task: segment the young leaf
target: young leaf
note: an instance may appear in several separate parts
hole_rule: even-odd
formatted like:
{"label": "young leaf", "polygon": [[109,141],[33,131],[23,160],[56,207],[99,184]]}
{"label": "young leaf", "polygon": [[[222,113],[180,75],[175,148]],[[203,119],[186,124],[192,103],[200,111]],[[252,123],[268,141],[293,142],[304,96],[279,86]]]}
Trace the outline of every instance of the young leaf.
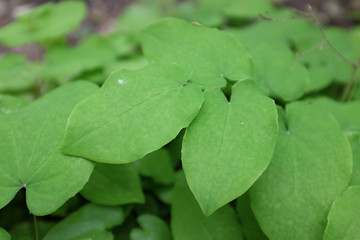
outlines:
{"label": "young leaf", "polygon": [[139,176],[134,166],[130,164],[123,164],[119,165],[105,164],[97,163],[91,176],[88,183],[84,187],[80,193],[87,199],[95,203],[106,205],[119,205],[129,203],[144,203],[144,196],[142,190]]}
{"label": "young leaf", "polygon": [[120,225],[125,219],[126,215],[124,211],[121,207],[109,207],[92,204],[87,204],[81,208],[77,211],[73,213],[52,228],[45,236],[42,240],[58,240],[79,239],[80,236],[92,234],[98,234],[98,230],[102,230],[109,229],[117,225]]}
{"label": "young leaf", "polygon": [[3,240],[11,240],[11,237],[9,233],[4,230],[4,229],[0,227],[0,239]]}
{"label": "young leaf", "polygon": [[115,163],[127,163],[140,159],[148,153],[158,149],[176,137],[181,129],[188,126],[198,112],[203,100],[203,95],[199,87],[192,84],[187,84],[188,74],[175,65],[152,64],[142,69],[133,71],[123,70],[111,74],[104,84],[100,91],[86,99],[76,106],[70,117],[63,144],[63,151],[68,154],[84,157],[98,162]]}
{"label": "young leaf", "polygon": [[68,117],[74,106],[81,100],[92,93],[97,89],[96,85],[84,82],[78,82],[65,85],[53,91],[19,111],[15,113],[0,115],[0,172],[0,208],[4,207],[15,195],[22,188],[26,188],[26,200],[30,212],[36,215],[43,215],[48,214],[54,211],[59,207],[68,199],[78,192],[88,180],[93,168],[93,164],[86,160],[79,158],[63,155],[60,151],[60,144],[63,137]]}
{"label": "young leaf", "polygon": [[81,1],[65,1],[55,4],[50,2],[35,8],[30,12],[19,17],[14,22],[0,29],[0,42],[7,46],[11,47],[34,42],[41,42],[58,37],[77,27],[80,22],[86,14],[86,5]]}
{"label": "young leaf", "polygon": [[145,214],[146,215],[141,215],[137,220],[139,224],[144,230],[137,228],[133,229],[130,234],[130,239],[133,240],[171,240],[171,234],[168,227],[164,221],[160,218],[156,216]]}
{"label": "young leaf", "polygon": [[182,159],[183,167],[189,186],[205,215],[210,215],[218,208],[237,198],[247,190],[267,167],[270,162],[274,149],[278,133],[276,108],[273,101],[261,93],[251,81],[247,80],[235,84],[232,88],[231,100],[229,103],[221,90],[210,90],[205,92],[205,101],[196,119],[187,129],[184,137],[182,153]]}
{"label": "young leaf", "polygon": [[225,240],[242,240],[243,238],[241,227],[234,211],[231,206],[226,205],[219,209],[207,218],[203,213],[193,195],[186,184],[185,180],[182,181],[175,184],[174,196],[173,197],[171,209],[171,228],[175,240]]}
{"label": "young leaf", "polygon": [[264,233],[271,239],[289,239],[314,240],[321,239],[326,225],[326,217],[333,201],[338,197],[347,186],[351,176],[352,164],[351,149],[345,135],[334,118],[328,114],[324,114],[315,110],[302,102],[288,104],[285,113],[279,108],[279,136],[273,158],[268,168],[250,190],[251,207]]}
{"label": "young leaf", "polygon": [[359,204],[360,200],[360,185],[355,187],[350,187],[345,191],[342,194],[333,204],[330,210],[328,217],[328,224],[326,228],[323,240],[339,240],[337,239],[348,240],[357,239],[360,235],[360,208]]}
{"label": "young leaf", "polygon": [[250,207],[250,203],[249,194],[248,192],[244,194],[241,197],[236,200],[236,209],[241,223],[243,227],[243,231],[245,236],[247,240],[266,240],[268,239],[262,231]]}
{"label": "young leaf", "polygon": [[250,78],[252,73],[252,63],[250,57],[242,45],[231,35],[216,29],[207,28],[195,25],[179,19],[165,18],[149,26],[142,31],[142,47],[145,57],[152,61],[170,63],[175,63],[186,69],[191,75],[191,82],[209,88],[218,88],[225,87],[226,83],[225,77],[232,80],[241,80]]}
{"label": "young leaf", "polygon": [[135,162],[136,165],[141,175],[153,178],[154,181],[160,184],[172,184],[175,179],[175,173],[172,162],[170,152],[166,149],[162,148],[147,155],[143,158]]}

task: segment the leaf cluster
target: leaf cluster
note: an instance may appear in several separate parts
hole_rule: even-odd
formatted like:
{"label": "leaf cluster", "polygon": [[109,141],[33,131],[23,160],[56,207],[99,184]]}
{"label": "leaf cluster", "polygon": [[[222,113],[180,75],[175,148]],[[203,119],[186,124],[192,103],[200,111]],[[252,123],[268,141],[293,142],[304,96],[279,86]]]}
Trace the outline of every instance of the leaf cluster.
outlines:
{"label": "leaf cluster", "polygon": [[[86,5],[81,1],[65,1],[41,5],[0,30],[0,42],[10,47],[31,43],[40,46],[46,52],[35,61],[28,61],[24,55],[9,53],[0,57],[0,240],[17,239],[71,240],[90,239],[171,240],[225,239],[229,240],[282,239],[357,239],[360,233],[360,127],[358,73],[360,30],[357,26],[347,30],[321,26],[313,10],[302,16],[293,10],[275,7],[275,1],[262,0],[190,1],[154,1],[133,2],[117,19],[113,30],[106,35],[90,34],[73,46],[67,45],[66,34],[76,29],[86,14]],[[311,16],[312,22],[301,19]]]}

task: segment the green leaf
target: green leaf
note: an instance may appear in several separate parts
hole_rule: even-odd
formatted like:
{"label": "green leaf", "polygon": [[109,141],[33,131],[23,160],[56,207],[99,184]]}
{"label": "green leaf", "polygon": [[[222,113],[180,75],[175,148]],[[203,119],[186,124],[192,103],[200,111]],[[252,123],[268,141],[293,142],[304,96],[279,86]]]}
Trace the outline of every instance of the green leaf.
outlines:
{"label": "green leaf", "polygon": [[183,168],[191,190],[206,216],[212,214],[215,210],[242,195],[255,181],[266,168],[270,162],[275,146],[278,131],[276,109],[274,102],[262,94],[251,81],[247,80],[235,84],[232,88],[231,101],[229,102],[220,90],[205,91],[205,100],[198,116],[186,131],[183,142],[182,157]]}
{"label": "green leaf", "polygon": [[116,54],[110,42],[105,39],[98,36],[93,36],[74,47],[60,46],[52,48],[45,55],[46,60],[41,73],[44,78],[54,79],[60,82],[69,80],[84,71],[96,69],[111,63],[115,60]]}
{"label": "green leaf", "polygon": [[195,25],[179,19],[169,18],[165,18],[149,26],[142,31],[142,47],[145,57],[152,61],[170,63],[175,63],[186,69],[191,75],[190,81],[208,88],[218,88],[225,87],[226,83],[225,78],[233,80],[241,80],[250,78],[252,73],[252,63],[250,57],[242,45],[231,35],[216,29],[207,28]]}
{"label": "green leaf", "polygon": [[115,165],[109,164],[101,164],[96,164],[93,172],[88,183],[84,187],[80,193],[87,199],[95,203],[106,205],[119,205],[129,203],[144,203],[144,198],[140,181],[140,178],[134,166],[130,164]]}
{"label": "green leaf", "polygon": [[29,104],[29,100],[28,100],[24,98],[15,97],[10,95],[1,95],[0,93],[0,114],[8,114],[12,113],[17,112],[22,108],[28,104]]}
{"label": "green leaf", "polygon": [[218,210],[208,217],[204,216],[204,215],[193,195],[186,184],[185,179],[182,183],[178,182],[175,186],[174,195],[171,210],[171,228],[175,240],[225,240],[242,240],[243,238],[241,226],[233,209],[228,204]]}
{"label": "green leaf", "polygon": [[158,6],[151,6],[144,1],[141,3],[136,3],[138,2],[133,3],[127,7],[123,13],[119,17],[116,22],[116,26],[119,31],[124,33],[128,35],[134,42],[139,42],[139,37],[140,31],[147,26],[156,21],[162,17],[162,12]]}
{"label": "green leaf", "polygon": [[0,239],[3,240],[10,240],[11,238],[10,234],[4,230],[4,229],[0,227]]}
{"label": "green leaf", "polygon": [[130,239],[133,240],[171,240],[171,234],[168,227],[164,221],[160,218],[152,215],[146,214],[147,215],[142,215],[138,217],[137,221],[139,224],[144,230],[137,228],[133,229],[130,234]]}
{"label": "green leaf", "polygon": [[135,162],[140,174],[147,177],[151,177],[154,181],[160,184],[172,184],[175,179],[175,174],[170,154],[168,150],[162,148],[147,155],[143,158]]}
{"label": "green leaf", "polygon": [[68,154],[84,157],[98,162],[115,163],[128,163],[142,158],[148,153],[158,149],[176,137],[181,129],[187,127],[197,114],[203,101],[203,96],[200,88],[192,84],[187,84],[188,74],[181,69],[174,65],[166,65],[152,64],[142,69],[133,71],[123,70],[111,74],[104,84],[100,91],[86,99],[76,106],[70,117],[63,145],[63,151]]}
{"label": "green leaf", "polygon": [[353,162],[353,166],[351,180],[349,185],[354,186],[360,186],[360,134],[355,134],[353,135],[348,137],[349,141],[351,145],[352,150]]}
{"label": "green leaf", "polygon": [[8,54],[0,57],[0,92],[17,92],[31,88],[35,83],[36,79],[36,75],[34,66],[29,64],[26,60],[25,56],[21,55]]}
{"label": "green leaf", "polygon": [[352,164],[351,149],[345,135],[341,130],[333,117],[318,111],[302,102],[287,104],[286,113],[279,109],[279,136],[273,158],[268,168],[250,190],[251,207],[264,233],[271,239],[299,239],[316,240],[321,239],[326,225],[326,217],[333,201],[338,197],[347,186],[351,176]]}
{"label": "green leaf", "polygon": [[248,192],[247,192],[237,199],[236,204],[236,209],[241,223],[243,227],[243,231],[245,236],[247,240],[266,240],[268,239],[262,231],[250,207],[250,200]]}
{"label": "green leaf", "polygon": [[328,224],[326,228],[323,240],[338,240],[336,239],[348,240],[357,239],[360,235],[360,208],[359,204],[360,200],[360,186],[355,187],[350,187],[345,191],[342,194],[338,199],[336,199],[331,208],[328,217]]}
{"label": "green leaf", "polygon": [[102,230],[109,229],[117,225],[120,225],[125,219],[126,215],[124,211],[121,207],[109,207],[92,204],[87,204],[75,212],[70,215],[51,229],[42,240],[59,240],[78,239],[82,239],[79,237],[87,235],[92,231],[93,234],[99,232],[95,230]]}
{"label": "green leaf", "polygon": [[325,97],[317,97],[319,98],[310,99],[306,102],[317,110],[326,113],[331,114],[338,121],[340,126],[343,130],[349,136],[356,132],[360,133],[360,112],[358,111],[360,108],[360,101],[354,101],[345,103],[339,102],[329,98]]}
{"label": "green leaf", "polygon": [[355,101],[344,103],[338,102],[329,98],[323,97],[319,97],[317,98],[308,100],[307,103],[318,111],[325,112],[323,113],[330,114],[336,118],[341,127],[346,134],[351,145],[352,152],[353,158],[353,165],[352,176],[351,180],[350,185],[360,185],[360,111],[359,113],[360,105],[360,101]]}
{"label": "green leaf", "polygon": [[86,160],[79,158],[63,155],[60,151],[60,144],[63,138],[67,120],[70,113],[73,108],[80,100],[94,92],[98,88],[93,84],[82,82],[78,82],[63,86],[53,91],[19,111],[15,113],[0,115],[0,137],[2,140],[0,143],[0,168],[2,173],[0,176],[0,208],[4,207],[15,195],[22,188],[26,188],[26,199],[29,210],[35,215],[44,215],[53,212],[67,200],[81,190],[89,178],[93,168],[93,164]]}
{"label": "green leaf", "polygon": [[266,43],[260,43],[256,47],[249,49],[254,58],[254,70],[255,80],[261,84],[265,85],[269,90],[270,96],[286,101],[293,101],[303,96],[307,89],[309,81],[309,75],[307,69],[301,64],[297,63],[295,55],[287,46],[270,45]]}
{"label": "green leaf", "polygon": [[261,14],[274,10],[273,6],[272,1],[266,0],[258,0],[254,1],[244,0],[230,0],[226,6],[225,10],[224,8],[225,15],[232,18],[256,18]]}
{"label": "green leaf", "polygon": [[84,17],[86,13],[86,7],[83,1],[65,1],[55,4],[50,2],[35,8],[30,12],[17,18],[14,22],[0,29],[0,42],[7,46],[12,47],[34,42],[43,42],[64,35],[71,30],[76,28]]}

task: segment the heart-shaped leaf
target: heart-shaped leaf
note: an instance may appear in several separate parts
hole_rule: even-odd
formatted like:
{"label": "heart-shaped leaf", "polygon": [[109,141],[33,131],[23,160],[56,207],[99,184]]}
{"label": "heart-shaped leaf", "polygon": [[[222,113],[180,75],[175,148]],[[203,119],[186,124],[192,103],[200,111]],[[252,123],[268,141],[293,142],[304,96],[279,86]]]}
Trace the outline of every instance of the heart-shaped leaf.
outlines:
{"label": "heart-shaped leaf", "polygon": [[191,75],[191,82],[210,88],[218,88],[225,87],[226,83],[225,77],[232,80],[240,80],[250,78],[252,73],[252,63],[250,57],[242,45],[231,35],[216,29],[207,28],[195,25],[179,19],[165,18],[145,28],[142,33],[142,47],[144,54],[150,61],[170,63],[175,63],[186,69]]}
{"label": "heart-shaped leaf", "polygon": [[123,70],[111,74],[104,84],[100,91],[86,99],[76,106],[70,117],[63,145],[63,151],[68,154],[84,157],[98,162],[115,163],[127,163],[140,159],[148,153],[158,149],[176,137],[181,129],[188,126],[198,112],[203,100],[203,95],[199,87],[187,83],[190,75],[175,65],[152,64],[142,69],[133,71]]}
{"label": "heart-shaped leaf", "polygon": [[275,145],[278,132],[276,107],[273,100],[263,95],[250,80],[235,83],[232,89],[231,99],[229,103],[221,90],[210,90],[205,92],[205,101],[196,119],[187,129],[184,138],[182,152],[182,161],[185,174],[190,187],[205,214],[209,215],[220,207],[237,198],[247,190],[267,167],[271,160]]}
{"label": "heart-shaped leaf", "polygon": [[93,164],[86,160],[79,158],[63,155],[60,151],[60,146],[64,133],[68,117],[72,109],[80,100],[94,92],[98,88],[94,84],[83,82],[77,82],[66,85],[55,90],[24,108],[18,112],[8,114],[0,115],[0,172],[0,208],[4,207],[15,195],[22,188],[26,188],[26,200],[30,212],[36,215],[43,215],[48,214],[54,211],[59,207],[68,199],[78,192],[88,180],[93,168]]}
{"label": "heart-shaped leaf", "polygon": [[42,240],[62,240],[77,239],[81,239],[80,236],[89,235],[94,236],[92,235],[98,234],[98,230],[102,230],[109,229],[117,225],[119,225],[126,219],[126,214],[123,208],[119,207],[110,207],[102,206],[94,204],[87,204],[75,212],[70,215],[62,221],[53,227],[46,235]]}
{"label": "heart-shaped leaf", "polygon": [[359,204],[360,200],[360,186],[353,187],[349,187],[346,191],[345,190],[339,198],[335,200],[330,210],[328,218],[328,224],[326,228],[323,240],[336,240],[340,239],[345,240],[350,240],[357,239],[360,235],[360,208]]}
{"label": "heart-shaped leaf", "polygon": [[133,240],[170,240],[172,239],[171,234],[168,227],[164,221],[160,218],[156,216],[147,214],[139,216],[137,220],[139,224],[144,230],[137,228],[133,229],[130,234],[130,239]]}
{"label": "heart-shaped leaf", "polygon": [[174,182],[175,178],[175,173],[173,165],[170,154],[168,150],[164,148],[162,148],[147,155],[143,158],[135,162],[140,174],[147,177],[151,177],[154,181],[160,184],[170,184]]}
{"label": "heart-shaped leaf", "polygon": [[140,178],[136,169],[132,164],[124,164],[118,165],[97,163],[91,176],[88,183],[84,187],[81,192],[81,195],[92,202],[105,205],[119,205],[129,203],[144,203],[144,198],[140,181]]}
{"label": "heart-shaped leaf", "polygon": [[279,108],[279,136],[273,158],[268,168],[250,190],[251,207],[264,233],[271,239],[285,240],[292,239],[298,239],[317,240],[322,238],[326,225],[326,218],[332,203],[348,185],[351,176],[352,166],[352,159],[350,146],[345,135],[339,127],[337,122],[331,115],[320,112],[302,102],[295,102],[286,106],[286,113]]}

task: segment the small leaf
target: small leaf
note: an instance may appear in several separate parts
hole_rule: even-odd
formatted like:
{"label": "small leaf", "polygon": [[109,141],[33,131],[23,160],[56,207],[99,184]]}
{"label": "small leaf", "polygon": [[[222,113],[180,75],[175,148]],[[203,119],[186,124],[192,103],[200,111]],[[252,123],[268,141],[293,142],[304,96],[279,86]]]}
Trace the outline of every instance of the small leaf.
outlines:
{"label": "small leaf", "polygon": [[231,35],[216,29],[207,28],[195,25],[179,19],[165,18],[149,26],[142,31],[142,47],[145,57],[152,61],[178,64],[185,69],[191,74],[191,82],[209,88],[220,88],[226,85],[225,77],[232,80],[241,80],[250,78],[252,73],[252,63],[250,57],[242,45]]}
{"label": "small leaf", "polygon": [[160,218],[155,216],[146,214],[147,215],[141,215],[137,220],[139,224],[144,230],[137,228],[133,229],[130,234],[130,239],[133,240],[171,240],[171,234],[168,227],[164,221]]}
{"label": "small leaf", "polygon": [[360,208],[359,204],[360,200],[360,185],[355,187],[350,187],[345,191],[342,194],[338,199],[336,199],[331,208],[328,217],[328,224],[324,236],[323,240],[336,240],[340,239],[345,240],[350,240],[357,239],[360,235]]}
{"label": "small leaf", "polygon": [[0,227],[0,239],[3,240],[11,240],[11,237],[9,233],[4,230],[4,229]]}
{"label": "small leaf", "polygon": [[174,65],[166,65],[152,64],[142,69],[133,71],[123,70],[112,73],[99,91],[83,101],[74,108],[69,120],[63,145],[63,151],[68,154],[84,157],[98,162],[115,163],[127,163],[140,159],[150,152],[157,150],[176,137],[181,129],[187,127],[197,114],[203,101],[203,96],[200,88],[192,84],[187,84],[189,74]]}
{"label": "small leaf", "polygon": [[12,47],[34,42],[42,42],[64,35],[69,31],[76,28],[80,22],[84,17],[86,13],[86,5],[81,1],[64,1],[56,4],[50,2],[35,8],[30,12],[19,17],[13,22],[1,28],[0,33],[0,40],[4,45]]}
{"label": "small leaf", "polygon": [[279,109],[279,136],[273,158],[268,168],[250,190],[251,207],[264,233],[271,239],[285,240],[294,239],[320,240],[326,227],[326,217],[333,201],[338,197],[347,186],[351,177],[352,163],[351,149],[345,135],[339,127],[335,119],[331,116],[315,110],[303,102],[295,102],[286,106],[286,113]]}
{"label": "small leaf", "polygon": [[84,187],[80,193],[87,199],[95,203],[106,205],[119,205],[129,203],[143,203],[144,199],[139,176],[134,166],[130,164],[124,164],[118,165],[97,163],[91,176],[88,183]]}
{"label": "small leaf", "polygon": [[205,215],[210,215],[218,208],[237,198],[247,190],[267,167],[270,162],[275,146],[278,131],[276,109],[273,101],[261,93],[251,81],[247,80],[235,84],[232,88],[231,100],[229,103],[220,90],[205,91],[205,100],[199,114],[192,124],[187,128],[184,138],[182,152],[182,161],[185,174],[190,187],[201,207]]}
{"label": "small leaf", "polygon": [[219,209],[207,218],[203,213],[193,195],[186,184],[185,179],[181,182],[176,183],[175,187],[173,200],[171,210],[171,228],[175,240],[225,240],[242,240],[243,238],[241,227],[234,211],[231,206],[226,205]]}
{"label": "small leaf", "polygon": [[175,172],[172,163],[171,156],[168,150],[162,148],[147,155],[143,158],[135,162],[140,174],[144,176],[153,178],[154,181],[160,184],[171,184],[175,179]]}
{"label": "small leaf", "polygon": [[22,188],[26,188],[26,201],[30,212],[36,215],[43,215],[51,213],[61,206],[64,202],[81,190],[89,178],[93,168],[93,164],[84,159],[63,155],[60,151],[59,147],[63,137],[68,117],[74,106],[81,100],[92,93],[97,89],[96,85],[84,82],[78,82],[65,85],[51,92],[24,108],[18,112],[8,114],[0,115],[0,172],[0,208],[4,207],[15,195]]}
{"label": "small leaf", "polygon": [[109,229],[117,225],[120,225],[125,219],[126,215],[124,211],[121,207],[109,207],[92,204],[87,204],[81,208],[77,211],[73,213],[52,228],[46,235],[42,240],[59,240],[78,239],[82,236],[89,236],[90,233],[94,234],[97,233],[97,230],[102,230]]}

